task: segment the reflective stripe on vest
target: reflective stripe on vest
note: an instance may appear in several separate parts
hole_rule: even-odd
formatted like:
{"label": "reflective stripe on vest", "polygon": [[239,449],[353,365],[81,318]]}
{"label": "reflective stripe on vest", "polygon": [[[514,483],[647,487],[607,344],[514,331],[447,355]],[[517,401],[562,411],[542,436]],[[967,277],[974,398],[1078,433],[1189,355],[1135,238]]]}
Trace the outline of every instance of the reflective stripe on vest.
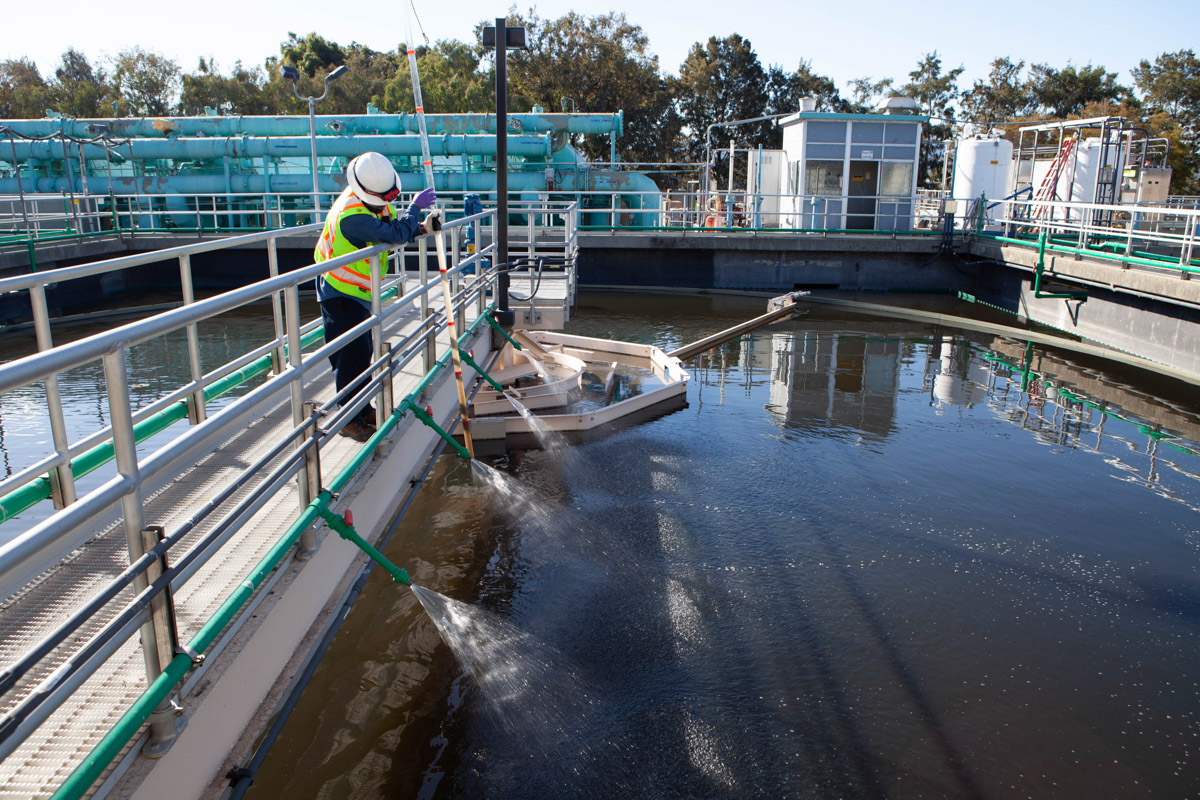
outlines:
{"label": "reflective stripe on vest", "polygon": [[[380,215],[375,215],[348,187],[338,198],[328,214],[320,237],[314,250],[314,263],[319,263],[360,250],[341,234],[341,224],[344,219],[357,214],[369,214],[385,220],[391,219],[396,215],[390,204],[386,205]],[[365,300],[370,301],[370,262],[368,258],[328,271],[323,277],[329,286],[345,294]]]}

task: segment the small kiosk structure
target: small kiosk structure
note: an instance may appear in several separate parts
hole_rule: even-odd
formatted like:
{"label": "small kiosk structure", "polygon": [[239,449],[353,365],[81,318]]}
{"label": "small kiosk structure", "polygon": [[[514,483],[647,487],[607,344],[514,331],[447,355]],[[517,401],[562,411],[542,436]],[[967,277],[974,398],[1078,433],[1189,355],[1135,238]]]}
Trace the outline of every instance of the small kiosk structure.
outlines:
{"label": "small kiosk structure", "polygon": [[916,102],[910,98],[894,97],[881,101],[878,114],[856,114],[817,112],[812,98],[804,98],[801,111],[778,121],[783,130],[783,149],[786,160],[786,208],[782,209],[787,227],[815,230],[912,230],[922,126],[929,118],[918,114]]}

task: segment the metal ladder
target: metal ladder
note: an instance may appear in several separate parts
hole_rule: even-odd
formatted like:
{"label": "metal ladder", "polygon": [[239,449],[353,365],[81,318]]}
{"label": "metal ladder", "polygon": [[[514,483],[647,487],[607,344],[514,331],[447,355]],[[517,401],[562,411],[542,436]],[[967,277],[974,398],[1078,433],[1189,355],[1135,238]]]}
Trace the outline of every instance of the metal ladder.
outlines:
{"label": "metal ladder", "polygon": [[1077,140],[1073,138],[1068,138],[1063,141],[1050,167],[1034,195],[1032,210],[1034,218],[1039,219],[1052,215],[1052,210],[1048,203],[1057,200],[1057,187],[1064,168],[1074,152]]}

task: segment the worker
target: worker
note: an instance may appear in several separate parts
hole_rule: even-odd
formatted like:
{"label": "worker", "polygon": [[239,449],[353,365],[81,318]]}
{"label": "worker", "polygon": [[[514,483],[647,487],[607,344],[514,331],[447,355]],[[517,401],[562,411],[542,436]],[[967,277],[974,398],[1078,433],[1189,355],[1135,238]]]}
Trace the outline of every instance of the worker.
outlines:
{"label": "worker", "polygon": [[[399,244],[413,242],[426,229],[418,220],[420,210],[432,205],[436,199],[434,188],[427,188],[416,195],[404,215],[398,217],[391,204],[400,194],[399,177],[387,158],[376,152],[366,152],[352,159],[346,168],[347,187],[333,204],[314,252],[316,264],[377,244]],[[317,281],[317,293],[323,320],[325,341],[331,341],[367,319],[371,314],[370,258],[325,272]],[[354,387],[345,397],[353,397],[367,380],[365,374],[372,360],[373,344],[369,330],[330,355],[337,392]],[[357,416],[343,427],[341,433],[357,441],[366,441],[376,430],[375,410],[369,403]]]}

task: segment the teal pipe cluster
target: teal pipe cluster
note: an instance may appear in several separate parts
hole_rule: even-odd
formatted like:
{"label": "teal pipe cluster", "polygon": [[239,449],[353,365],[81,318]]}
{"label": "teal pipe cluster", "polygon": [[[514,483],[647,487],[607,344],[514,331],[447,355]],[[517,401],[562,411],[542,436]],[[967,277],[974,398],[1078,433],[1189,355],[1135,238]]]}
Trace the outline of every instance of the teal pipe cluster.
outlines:
{"label": "teal pipe cluster", "polygon": [[[210,137],[135,139],[109,150],[99,145],[87,144],[82,146],[84,158],[102,161],[111,156],[115,159],[192,161],[231,158],[260,158],[266,156],[277,158],[309,158],[311,141],[308,136],[270,137]],[[375,151],[391,157],[416,157],[421,155],[420,137],[407,135],[385,136],[358,136],[320,137],[315,141],[318,157],[353,157],[365,151]],[[438,156],[495,156],[497,136],[492,135],[459,135],[443,134],[430,137],[430,154]],[[510,155],[547,160],[552,156],[552,136],[548,134],[508,136],[508,146]],[[17,140],[10,144],[19,161],[34,159],[46,161],[61,161],[63,156],[61,141],[55,140],[33,141]],[[70,154],[74,157],[79,150],[73,147]]]}
{"label": "teal pipe cluster", "polygon": [[[139,138],[165,138],[175,136],[309,136],[309,118],[305,115],[290,116],[208,116],[190,117],[77,119],[66,117],[31,120],[5,120],[2,124],[21,136],[44,137],[61,134],[81,139],[91,139],[103,130],[112,139]],[[586,134],[623,134],[623,112],[610,113],[533,113],[508,115],[509,134],[564,132]],[[415,134],[419,132],[415,114],[362,114],[358,115],[319,115],[315,117],[315,131],[318,136],[358,136]],[[496,134],[496,118],[494,114],[425,114],[429,134]]]}

